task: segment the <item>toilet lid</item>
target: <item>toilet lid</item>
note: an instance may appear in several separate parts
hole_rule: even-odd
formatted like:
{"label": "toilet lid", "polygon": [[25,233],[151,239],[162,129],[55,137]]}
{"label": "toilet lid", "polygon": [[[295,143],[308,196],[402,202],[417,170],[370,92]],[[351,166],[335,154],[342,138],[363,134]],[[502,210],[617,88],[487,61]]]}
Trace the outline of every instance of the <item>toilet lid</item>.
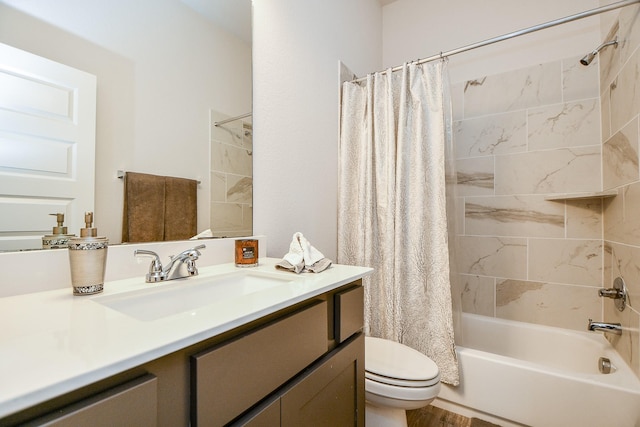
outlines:
{"label": "toilet lid", "polygon": [[439,370],[437,366],[430,358],[418,351],[407,346],[393,341],[367,336],[365,340],[365,376],[370,379],[389,384],[410,387],[423,387],[432,385],[439,380]]}

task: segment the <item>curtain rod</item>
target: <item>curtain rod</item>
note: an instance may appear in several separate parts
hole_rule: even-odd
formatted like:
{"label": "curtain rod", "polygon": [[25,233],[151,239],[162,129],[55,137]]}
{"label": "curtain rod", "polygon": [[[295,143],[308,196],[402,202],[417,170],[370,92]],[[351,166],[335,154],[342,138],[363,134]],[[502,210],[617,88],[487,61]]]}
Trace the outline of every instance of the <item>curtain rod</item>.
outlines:
{"label": "curtain rod", "polygon": [[219,126],[236,120],[248,117],[252,115],[252,112],[250,112],[237,116],[233,117],[220,121],[214,123],[214,126]]}
{"label": "curtain rod", "polygon": [[[418,64],[429,62],[454,55],[516,37],[552,27],[606,12],[620,8],[640,2],[640,0],[626,0],[600,7],[544,23],[488,39],[458,48],[422,59],[415,61]],[[351,80],[351,82],[359,82],[365,80],[367,76]],[[402,69],[402,66],[397,66],[390,69],[394,72]],[[387,73],[386,69],[380,73]]]}

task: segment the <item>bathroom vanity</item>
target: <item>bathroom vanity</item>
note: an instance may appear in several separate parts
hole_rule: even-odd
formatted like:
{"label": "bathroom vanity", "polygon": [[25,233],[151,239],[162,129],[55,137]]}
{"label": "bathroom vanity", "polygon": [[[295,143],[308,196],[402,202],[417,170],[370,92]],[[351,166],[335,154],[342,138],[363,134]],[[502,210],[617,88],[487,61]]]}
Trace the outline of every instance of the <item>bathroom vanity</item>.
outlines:
{"label": "bathroom vanity", "polygon": [[226,264],[200,268],[200,276],[152,285],[139,278],[107,282],[103,294],[92,297],[73,297],[70,289],[34,293],[0,299],[0,315],[4,325],[0,334],[0,425],[60,425],[213,426],[230,424],[255,426],[344,425],[364,426],[364,372],[363,289],[361,280],[372,269],[338,265],[318,274],[297,274],[275,270],[276,259],[261,259],[259,267],[245,269]]}

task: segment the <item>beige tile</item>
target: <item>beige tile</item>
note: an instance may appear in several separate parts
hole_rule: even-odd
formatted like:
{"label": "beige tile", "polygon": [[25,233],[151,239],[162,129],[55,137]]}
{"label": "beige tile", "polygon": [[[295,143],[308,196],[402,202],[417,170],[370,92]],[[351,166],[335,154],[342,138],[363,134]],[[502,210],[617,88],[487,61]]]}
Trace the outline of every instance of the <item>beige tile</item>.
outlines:
{"label": "beige tile", "polygon": [[540,151],[500,156],[496,156],[495,163],[495,195],[522,194],[538,194],[584,192],[597,191],[601,189],[600,166],[601,158],[600,153],[601,145]]}
{"label": "beige tile", "polygon": [[226,201],[231,202],[248,204],[252,203],[253,196],[252,192],[253,188],[253,178],[229,174],[227,178]]}
{"label": "beige tile", "polygon": [[211,145],[211,169],[215,171],[230,173],[246,176],[252,176],[252,151],[226,144],[214,142]]}
{"label": "beige tile", "polygon": [[567,200],[565,205],[566,209],[566,237],[571,238],[602,239],[602,199],[584,199],[582,200]]}
{"label": "beige tile", "polygon": [[623,277],[629,296],[627,308],[621,312],[616,308],[613,300],[602,298],[603,312],[602,320],[606,322],[614,322],[621,323],[623,327],[623,332],[621,336],[605,334],[605,336],[638,376],[640,372],[640,361],[638,357],[638,333],[640,320],[634,308],[634,301],[637,308],[640,285],[637,280],[640,275],[640,262],[637,258],[640,254],[640,248],[608,242],[605,247],[610,247],[611,255],[610,267],[611,273],[609,280],[605,280],[605,287],[612,287],[614,278]]}
{"label": "beige tile", "polygon": [[238,146],[242,146],[243,138],[242,125],[242,121],[238,120],[224,124],[219,126],[215,126],[214,123],[230,118],[231,116],[219,112],[211,111],[211,141]]}
{"label": "beige tile", "polygon": [[640,349],[639,342],[640,317],[638,313],[631,309],[626,309],[622,312],[617,310],[612,303],[608,305],[605,301],[605,307],[603,321],[614,323],[620,323],[622,326],[622,335],[604,334],[605,338],[609,341],[624,360],[638,377],[640,377],[640,359],[638,351]]}
{"label": "beige tile", "polygon": [[545,237],[565,237],[564,227],[565,221],[563,204],[545,201],[543,196],[498,196],[494,197],[466,197],[465,202],[465,233],[471,235],[528,237],[526,236]]}
{"label": "beige tile", "polygon": [[226,202],[226,174],[218,172],[211,172],[211,202]]}
{"label": "beige tile", "polygon": [[485,157],[478,157],[458,160],[456,163],[457,179],[457,191],[459,196],[478,195],[494,195],[494,156],[487,156]]}
{"label": "beige tile", "polygon": [[597,318],[601,311],[599,298],[593,288],[559,284],[549,284],[538,282],[510,280],[497,280],[496,285],[496,317],[584,331],[589,318]]}
{"label": "beige tile", "polygon": [[612,243],[604,240],[603,249],[603,287],[608,288],[612,287],[614,278],[613,263],[613,252]]}
{"label": "beige tile", "polygon": [[599,76],[597,67],[584,67],[579,61],[581,57],[576,57],[568,58],[562,61],[562,75],[563,101],[572,101],[582,99],[595,98],[599,97]]}
{"label": "beige tile", "polygon": [[492,237],[462,236],[458,240],[458,259],[459,271],[463,273],[477,275],[519,279],[526,279],[527,241],[523,238]]}
{"label": "beige tile", "polygon": [[[609,46],[601,50],[592,64],[599,67],[600,77],[600,87],[602,88],[610,85],[620,70],[620,43],[617,47]],[[619,23],[617,19],[607,33],[602,42],[612,40],[619,34]]]}
{"label": "beige tile", "polygon": [[640,310],[640,247],[621,244],[613,242],[608,242],[612,249],[612,280],[607,283],[607,287],[613,287],[613,280],[617,277],[622,277],[628,292],[628,304],[636,310]]}
{"label": "beige tile", "polygon": [[529,239],[528,264],[528,279],[541,282],[551,282],[600,287],[602,283],[602,269],[603,249],[602,240],[551,239]]}
{"label": "beige tile", "polygon": [[611,198],[603,199],[603,239],[611,241],[621,242],[624,241],[624,193],[628,187],[628,185],[618,190],[618,196]]}
{"label": "beige tile", "polygon": [[596,145],[601,144],[600,129],[600,103],[598,97],[589,99],[535,108],[528,111],[528,151],[556,148]]}
{"label": "beige tile", "polygon": [[640,45],[640,5],[635,4],[620,9],[619,20],[619,40],[620,44],[618,48],[620,52],[620,62],[623,64]]}
{"label": "beige tile", "polygon": [[601,133],[603,141],[607,139],[611,136],[611,117],[610,94],[610,89],[607,85],[602,92],[600,99],[601,105]]}
{"label": "beige tile", "polygon": [[481,115],[513,111],[543,105],[558,103],[562,101],[561,63],[558,61],[484,77],[474,80],[467,81],[464,92],[464,111],[465,117],[475,117]]}
{"label": "beige tile", "polygon": [[603,168],[603,189],[611,189],[626,184],[638,181],[640,174],[638,152],[638,119],[637,117],[605,142],[603,146],[602,160]]}
{"label": "beige tile", "polygon": [[242,147],[249,150],[253,150],[253,128],[252,124],[245,121],[243,121],[242,126]]}
{"label": "beige tile", "polygon": [[623,327],[623,336],[616,336],[612,334],[602,334],[614,347],[622,357],[630,366],[632,348],[631,343],[631,334],[628,333],[629,317],[630,310],[625,310],[623,313],[616,309],[612,300],[608,300],[602,299],[603,307],[603,315],[592,320],[612,323],[620,323]]}
{"label": "beige tile", "polygon": [[226,172],[225,167],[225,150],[226,144],[221,143],[213,141],[211,144],[211,153],[210,166],[212,171],[222,172]]}
{"label": "beige tile", "polygon": [[465,201],[464,197],[457,197],[455,201],[455,213],[456,224],[455,222],[456,230],[456,235],[465,235]]}
{"label": "beige tile", "polygon": [[610,85],[611,91],[611,122],[612,132],[616,132],[625,125],[640,112],[640,80],[637,76],[637,71],[640,67],[640,50],[636,50],[621,70],[617,77]]}
{"label": "beige tile", "polygon": [[487,277],[468,275],[459,275],[461,284],[462,292],[461,296],[462,302],[462,308],[463,312],[489,316],[494,316],[495,298],[495,279],[491,277]]}
{"label": "beige tile", "polygon": [[210,225],[213,232],[221,232],[234,231],[243,229],[243,205],[235,203],[211,203],[211,223]]}
{"label": "beige tile", "polygon": [[515,112],[491,115],[473,119],[468,119],[456,122],[454,136],[457,157],[461,158],[485,156],[496,154],[505,154],[526,151],[526,114],[525,110]]}
{"label": "beige tile", "polygon": [[452,112],[453,120],[457,121],[464,119],[464,82],[460,82],[451,85],[450,89],[452,108]]}
{"label": "beige tile", "polygon": [[640,181],[620,188],[618,196],[604,200],[604,239],[617,242],[640,246],[640,223],[638,215],[640,211]]}
{"label": "beige tile", "polygon": [[631,337],[631,356],[629,362],[630,365],[633,370],[638,378],[640,378],[640,313],[632,309],[629,313],[629,333]]}

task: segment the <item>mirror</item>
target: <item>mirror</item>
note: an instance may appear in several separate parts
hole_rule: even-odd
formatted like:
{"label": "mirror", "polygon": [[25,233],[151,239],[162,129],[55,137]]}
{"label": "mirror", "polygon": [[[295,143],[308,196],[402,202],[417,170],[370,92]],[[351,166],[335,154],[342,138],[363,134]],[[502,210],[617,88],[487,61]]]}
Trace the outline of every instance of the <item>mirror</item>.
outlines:
{"label": "mirror", "polygon": [[[216,238],[252,235],[251,207],[252,181],[251,161],[252,141],[251,116],[215,127],[214,122],[250,113],[252,106],[251,43],[251,0],[115,0],[107,2],[79,2],[75,0],[32,0],[0,0],[0,42],[92,74],[97,77],[94,226],[114,244],[121,243],[123,207],[123,180],[118,178],[118,171],[130,171],[198,180],[198,233],[210,228]],[[55,222],[47,216],[39,235],[50,234]],[[78,234],[79,230],[69,228],[69,233]]]}

